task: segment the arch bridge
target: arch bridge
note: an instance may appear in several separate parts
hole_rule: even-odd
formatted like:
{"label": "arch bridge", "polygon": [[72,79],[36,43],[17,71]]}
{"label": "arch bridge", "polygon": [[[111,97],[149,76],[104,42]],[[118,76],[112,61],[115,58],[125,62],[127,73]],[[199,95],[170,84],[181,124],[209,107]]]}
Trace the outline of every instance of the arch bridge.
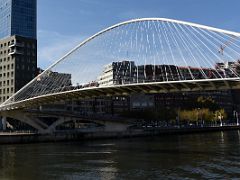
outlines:
{"label": "arch bridge", "polygon": [[0,105],[0,113],[6,115],[11,112],[20,111],[45,104],[65,100],[92,98],[102,96],[114,96],[129,95],[135,93],[158,93],[181,92],[215,90],[240,89],[240,33],[197,24],[193,23],[170,19],[162,18],[144,18],[142,19],[136,19],[120,23],[105,29],[88,38],[45,70],[6,101]]}

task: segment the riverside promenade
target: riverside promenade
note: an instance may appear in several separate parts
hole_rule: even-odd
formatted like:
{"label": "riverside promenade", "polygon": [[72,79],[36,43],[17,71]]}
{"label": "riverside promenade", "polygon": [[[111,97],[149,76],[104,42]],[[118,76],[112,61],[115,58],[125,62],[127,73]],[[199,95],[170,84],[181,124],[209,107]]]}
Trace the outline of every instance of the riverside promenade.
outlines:
{"label": "riverside promenade", "polygon": [[222,125],[224,126],[219,126],[197,127],[199,126],[193,127],[155,127],[135,128],[129,129],[125,131],[109,131],[107,132],[100,129],[96,130],[78,130],[58,131],[52,134],[40,134],[28,131],[24,132],[0,132],[0,144],[20,144],[30,143],[53,142],[76,141],[93,140],[100,139],[123,138],[140,137],[170,135],[179,134],[203,133],[208,132],[225,131],[236,130],[240,130],[240,125]]}

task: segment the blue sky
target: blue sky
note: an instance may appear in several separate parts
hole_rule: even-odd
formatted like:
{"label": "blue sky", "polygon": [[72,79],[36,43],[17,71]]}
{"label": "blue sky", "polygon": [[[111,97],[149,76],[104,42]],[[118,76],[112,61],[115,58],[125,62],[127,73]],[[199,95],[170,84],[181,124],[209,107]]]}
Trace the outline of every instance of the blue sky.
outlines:
{"label": "blue sky", "polygon": [[54,62],[86,38],[103,29],[114,24],[130,19],[146,17],[162,17],[188,21],[234,31],[240,32],[240,13],[239,9],[240,5],[240,0],[38,0],[38,66],[45,68]]}

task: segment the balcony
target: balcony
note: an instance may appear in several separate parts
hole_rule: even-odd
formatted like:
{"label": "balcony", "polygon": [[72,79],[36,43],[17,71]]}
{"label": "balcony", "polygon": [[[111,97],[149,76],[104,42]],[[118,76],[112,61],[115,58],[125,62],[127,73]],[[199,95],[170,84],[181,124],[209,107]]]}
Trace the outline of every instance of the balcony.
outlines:
{"label": "balcony", "polygon": [[24,47],[24,44],[22,43],[16,42],[14,42],[10,44],[9,47],[9,48],[14,47]]}
{"label": "balcony", "polygon": [[8,55],[20,55],[24,54],[24,52],[19,50],[18,50],[14,49],[16,50],[11,50]]}

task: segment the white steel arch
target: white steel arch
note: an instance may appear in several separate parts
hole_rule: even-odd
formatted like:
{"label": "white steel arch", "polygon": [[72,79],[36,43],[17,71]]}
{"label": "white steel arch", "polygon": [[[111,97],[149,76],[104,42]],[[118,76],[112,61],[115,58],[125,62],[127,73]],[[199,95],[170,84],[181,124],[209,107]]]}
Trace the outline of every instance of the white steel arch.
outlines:
{"label": "white steel arch", "polygon": [[99,32],[88,38],[82,42],[74,48],[68,53],[62,57],[53,64],[47,69],[45,70],[49,70],[50,69],[58,63],[74,52],[76,50],[81,47],[88,42],[92,40],[98,36],[104,33],[113,29],[127,24],[139,22],[148,21],[163,21],[170,22],[191,26],[208,30],[226,34],[231,35],[238,37],[240,37],[240,33],[226,30],[221,29],[203,25],[198,24],[184,21],[177,20],[165,18],[140,18],[138,19],[134,19],[122,22],[109,27]]}

